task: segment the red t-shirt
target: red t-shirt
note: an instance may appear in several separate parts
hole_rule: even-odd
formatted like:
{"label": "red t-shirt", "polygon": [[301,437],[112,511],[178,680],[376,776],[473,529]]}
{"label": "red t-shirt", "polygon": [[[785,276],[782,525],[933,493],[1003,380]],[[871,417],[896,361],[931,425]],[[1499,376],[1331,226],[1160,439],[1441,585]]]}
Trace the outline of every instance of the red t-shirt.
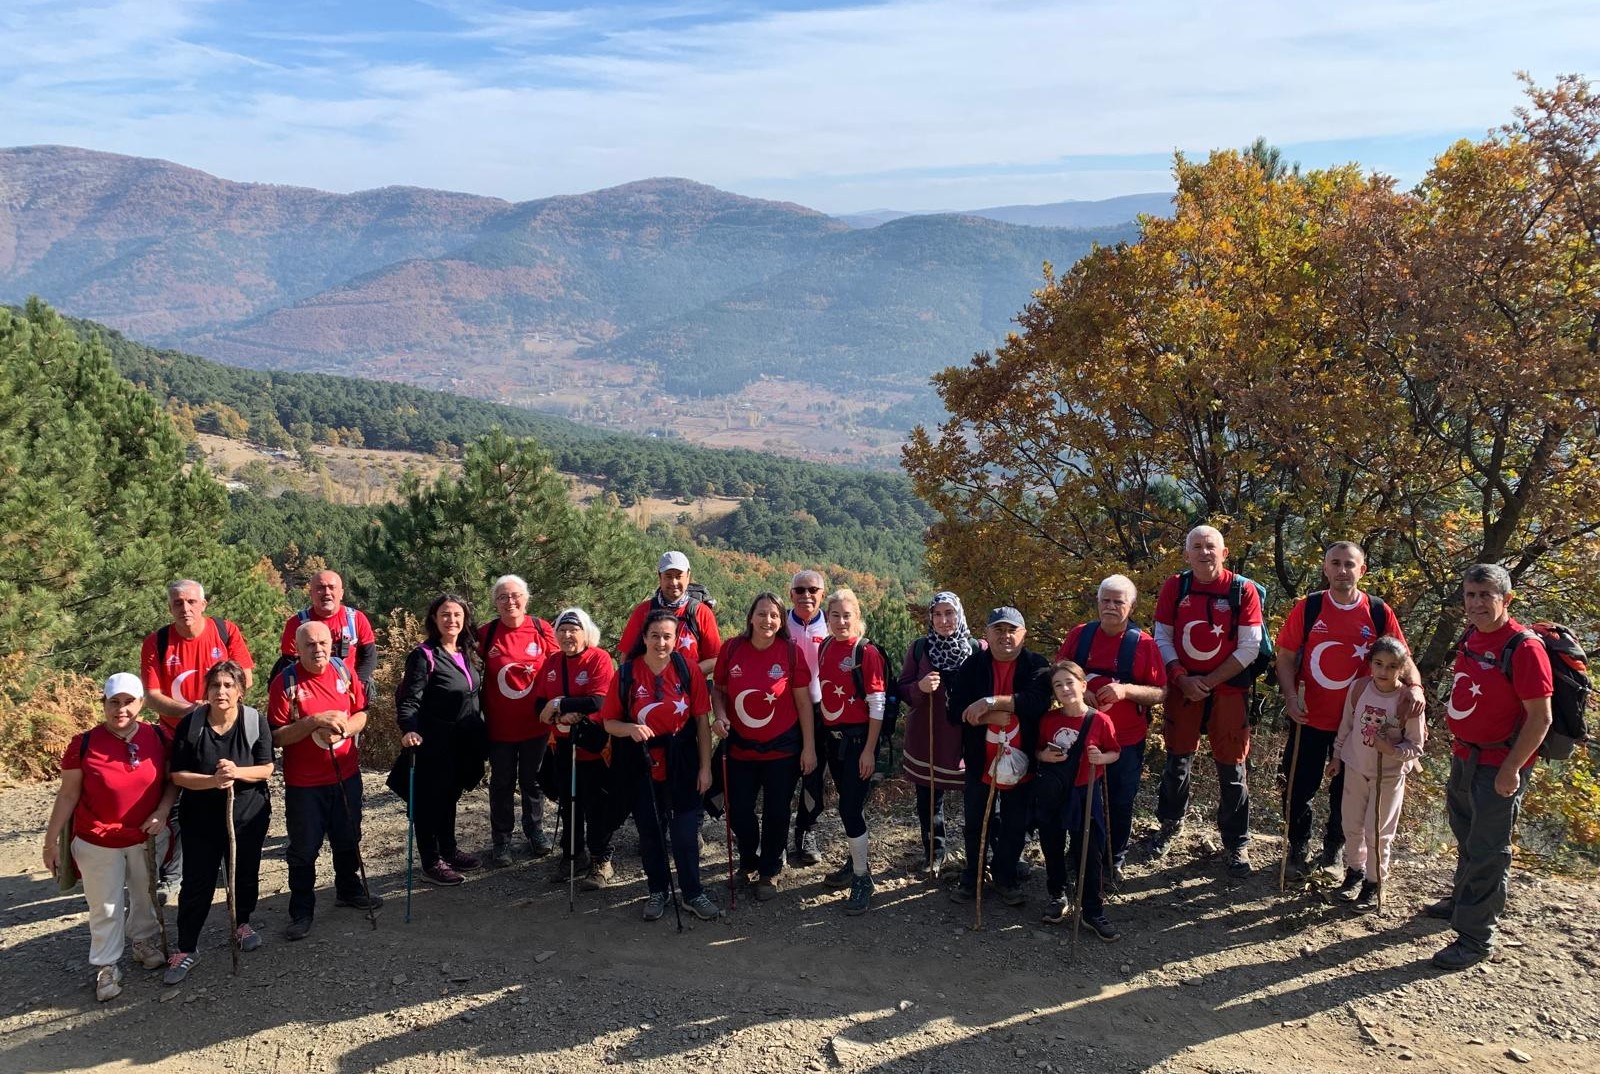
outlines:
{"label": "red t-shirt", "polygon": [[1479,763],[1499,766],[1510,752],[1506,744],[1516,739],[1526,715],[1522,701],[1552,696],[1553,688],[1552,672],[1544,646],[1532,640],[1521,643],[1513,656],[1510,680],[1499,670],[1499,655],[1511,638],[1525,628],[1512,619],[1499,629],[1487,635],[1472,629],[1457,652],[1451,694],[1446,712],[1455,756],[1468,759],[1470,745],[1479,745]]}
{"label": "red t-shirt", "polygon": [[796,732],[794,749],[759,750],[740,743],[769,743],[797,730],[799,720],[793,690],[809,688],[813,678],[802,647],[814,648],[809,638],[800,643],[780,638],[764,650],[758,650],[750,640],[737,636],[721,648],[713,674],[713,683],[728,699],[730,711],[730,756],[737,760],[764,760],[798,755],[801,743]]}
{"label": "red t-shirt", "polygon": [[[662,783],[666,778],[666,750],[668,738],[683,728],[691,719],[703,718],[711,708],[704,677],[690,661],[688,684],[680,682],[674,662],[669,662],[659,676],[654,675],[641,655],[632,662],[629,713],[626,722],[645,724],[656,734],[647,744],[652,777]],[[600,720],[624,720],[620,692],[623,676],[619,673],[608,688],[600,713]]]}
{"label": "red t-shirt", "polygon": [[[1337,732],[1342,718],[1346,695],[1351,684],[1367,674],[1366,660],[1373,642],[1389,624],[1385,623],[1375,630],[1372,620],[1370,601],[1366,593],[1358,593],[1357,601],[1350,609],[1337,606],[1330,593],[1325,595],[1317,621],[1312,626],[1309,638],[1305,638],[1305,597],[1298,600],[1276,636],[1277,649],[1298,652],[1303,644],[1308,648],[1300,657],[1299,682],[1303,684],[1308,726],[1325,731]],[[1393,627],[1395,636],[1405,641],[1396,618]]]}
{"label": "red t-shirt", "polygon": [[[589,646],[571,658],[558,649],[546,655],[536,675],[534,700],[538,710],[551,699],[559,697],[605,697],[616,675],[615,665],[607,651],[597,646]],[[581,748],[575,752],[579,761],[601,760],[602,753]],[[557,724],[552,726],[552,737],[570,736],[571,728]],[[596,720],[601,719],[598,712],[589,717]]]}
{"label": "red t-shirt", "polygon": [[[985,758],[983,780],[984,785],[992,784],[997,757],[1004,743],[1017,750],[1022,749],[1019,737],[1020,722],[1016,712],[1006,714],[1009,720],[1003,725],[985,724]],[[1004,661],[996,659],[993,663],[991,696],[1013,695],[1016,660]],[[1014,786],[1019,786],[1032,780],[1031,769]]]}
{"label": "red t-shirt", "polygon": [[[702,660],[715,658],[721,650],[720,634],[713,610],[702,602],[697,607],[696,615],[699,637],[691,630],[684,627],[682,622],[688,607],[687,603],[675,610],[680,621],[678,643],[679,650],[693,665]],[[633,609],[621,635],[617,651],[623,655],[631,651],[641,635],[645,618],[656,606],[653,598],[641,603]]]}
{"label": "red t-shirt", "polygon": [[[320,622],[327,625],[334,639],[335,653],[338,653],[339,639],[343,636],[345,657],[353,664],[357,645],[376,645],[375,635],[368,619],[362,611],[341,605],[331,615],[324,617],[315,608],[307,608],[308,622]],[[302,623],[300,614],[296,613],[287,618],[280,640],[280,654],[286,656],[296,656],[295,635]]]}
{"label": "red t-shirt", "polygon": [[[1082,717],[1067,716],[1060,708],[1051,708],[1041,719],[1039,741],[1040,748],[1054,741],[1065,752],[1070,752],[1080,733],[1085,719],[1089,720],[1089,744],[1106,753],[1117,752],[1120,748],[1114,723],[1104,711],[1091,709]],[[1086,747],[1080,758],[1075,786],[1087,786],[1091,777],[1091,767]]]}
{"label": "red t-shirt", "polygon": [[[558,650],[553,628],[546,621],[528,615],[516,629],[509,629],[497,620],[479,627],[477,638],[485,663],[483,687],[481,697],[489,741],[505,743],[520,742],[536,737],[547,730],[538,720],[539,708],[536,697],[537,675],[547,655]],[[485,648],[491,626],[495,627],[493,641]]]}
{"label": "red t-shirt", "polygon": [[[140,845],[148,838],[139,828],[158,808],[167,781],[168,743],[155,724],[140,722],[127,743],[101,724],[70,739],[60,765],[62,771],[83,770],[82,792],[73,814],[74,835],[91,844],[116,850]],[[70,853],[70,848],[64,846],[61,853]],[[84,752],[84,735],[89,737]]]}
{"label": "red t-shirt", "polygon": [[[1233,615],[1227,598],[1235,573],[1224,568],[1210,584],[1192,580],[1190,593],[1179,602],[1179,575],[1170,576],[1163,585],[1156,606],[1155,621],[1170,628],[1179,661],[1189,674],[1204,675],[1223,665],[1235,652]],[[1252,584],[1241,585],[1239,625],[1260,627],[1263,623],[1259,594]],[[1214,688],[1217,693],[1240,693],[1244,688],[1223,684]]]}
{"label": "red t-shirt", "polygon": [[[820,707],[823,725],[834,728],[865,725],[870,718],[865,696],[858,696],[854,673],[856,646],[831,637],[822,642],[817,654],[822,696]],[[860,646],[862,675],[862,685],[866,694],[886,692],[886,669],[876,647],[863,642]]]}
{"label": "red t-shirt", "polygon": [[[269,687],[268,720],[270,727],[281,727],[310,713],[334,711],[352,715],[366,710],[367,700],[362,682],[351,673],[347,683],[332,662],[319,675],[313,676],[297,662],[275,677]],[[330,785],[358,773],[360,765],[359,752],[354,736],[346,736],[334,746],[332,761],[328,749],[308,737],[284,747],[282,753],[284,783],[289,786],[310,787]],[[292,675],[295,679],[295,705],[287,695],[285,680]]]}
{"label": "red t-shirt", "polygon": [[[236,624],[225,620],[229,643],[224,647],[215,620],[208,617],[203,622],[201,632],[193,639],[185,639],[174,624],[167,627],[168,643],[164,661],[158,659],[157,640],[158,631],[147,635],[143,642],[141,656],[141,677],[146,690],[157,690],[177,700],[198,703],[205,700],[204,678],[213,666],[231,659],[245,669],[253,669],[254,663],[244,638]],[[163,716],[159,718],[169,734],[177,728],[182,716]]]}
{"label": "red t-shirt", "polygon": [[[1102,628],[1095,631],[1091,642],[1087,665],[1084,669],[1088,675],[1087,690],[1090,697],[1102,686],[1117,681],[1116,673],[1123,634],[1111,635]],[[1165,669],[1153,635],[1143,630],[1135,645],[1130,684],[1164,688],[1167,682]],[[1148,719],[1132,701],[1115,702],[1106,712],[1116,729],[1118,741],[1121,745],[1134,745],[1144,740],[1148,731]],[[1081,624],[1071,630],[1055,656],[1056,661],[1074,660],[1081,635],[1089,624]]]}

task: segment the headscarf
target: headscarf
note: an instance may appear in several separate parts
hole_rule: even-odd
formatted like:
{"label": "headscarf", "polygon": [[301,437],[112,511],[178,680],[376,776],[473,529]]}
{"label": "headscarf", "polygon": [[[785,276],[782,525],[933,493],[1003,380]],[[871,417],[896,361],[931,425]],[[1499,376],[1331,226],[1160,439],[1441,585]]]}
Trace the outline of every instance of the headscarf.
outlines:
{"label": "headscarf", "polygon": [[930,661],[934,668],[942,672],[952,671],[961,666],[971,655],[971,635],[962,603],[954,592],[942,591],[935,594],[929,604],[929,615],[939,604],[948,604],[955,609],[957,621],[956,629],[950,636],[941,636],[930,626],[927,638],[927,650]]}

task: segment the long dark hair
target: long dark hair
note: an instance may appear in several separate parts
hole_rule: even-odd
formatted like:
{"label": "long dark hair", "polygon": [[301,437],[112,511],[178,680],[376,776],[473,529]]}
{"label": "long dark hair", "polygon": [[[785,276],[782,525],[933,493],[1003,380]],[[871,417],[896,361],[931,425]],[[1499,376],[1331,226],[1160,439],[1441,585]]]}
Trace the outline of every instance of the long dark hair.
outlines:
{"label": "long dark hair", "polygon": [[787,629],[787,607],[778,595],[769,591],[764,591],[757,594],[748,607],[745,619],[745,628],[739,636],[747,642],[751,640],[753,631],[752,622],[754,613],[760,603],[765,601],[773,603],[777,608],[780,618],[780,624],[776,635],[777,639],[789,640],[790,635]]}
{"label": "long dark hair", "polygon": [[637,638],[624,659],[631,661],[645,655],[647,650],[646,635],[653,624],[660,622],[669,622],[674,626],[674,638],[683,627],[675,610],[663,608],[654,608],[647,613],[642,624]]}
{"label": "long dark hair", "polygon": [[455,603],[462,608],[464,616],[463,627],[457,639],[458,649],[469,659],[476,655],[477,643],[475,618],[471,604],[464,598],[454,593],[446,592],[436,597],[429,605],[425,614],[425,623],[426,643],[432,646],[438,646],[442,640],[436,620],[436,614],[445,603]]}

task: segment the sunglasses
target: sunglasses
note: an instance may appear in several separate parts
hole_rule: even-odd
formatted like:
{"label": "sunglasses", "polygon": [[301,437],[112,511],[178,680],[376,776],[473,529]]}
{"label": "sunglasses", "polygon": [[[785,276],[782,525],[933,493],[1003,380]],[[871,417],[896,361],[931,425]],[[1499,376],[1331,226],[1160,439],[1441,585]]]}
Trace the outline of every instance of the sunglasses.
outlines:
{"label": "sunglasses", "polygon": [[822,592],[821,587],[810,587],[796,586],[791,589],[791,593],[802,594],[816,594]]}

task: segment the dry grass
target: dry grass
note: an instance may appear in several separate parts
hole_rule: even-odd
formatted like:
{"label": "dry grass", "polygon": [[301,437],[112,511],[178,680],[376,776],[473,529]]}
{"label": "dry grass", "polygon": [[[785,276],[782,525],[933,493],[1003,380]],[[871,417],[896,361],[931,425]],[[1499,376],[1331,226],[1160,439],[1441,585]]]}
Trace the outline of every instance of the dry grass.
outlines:
{"label": "dry grass", "polygon": [[[86,677],[68,672],[49,672],[36,681],[27,697],[20,700],[8,693],[0,693],[0,773],[11,779],[30,781],[53,779],[59,774],[61,757],[74,734],[98,724],[102,717],[98,683]],[[0,682],[17,683],[24,681],[26,659],[23,653],[13,653],[0,658]]]}

